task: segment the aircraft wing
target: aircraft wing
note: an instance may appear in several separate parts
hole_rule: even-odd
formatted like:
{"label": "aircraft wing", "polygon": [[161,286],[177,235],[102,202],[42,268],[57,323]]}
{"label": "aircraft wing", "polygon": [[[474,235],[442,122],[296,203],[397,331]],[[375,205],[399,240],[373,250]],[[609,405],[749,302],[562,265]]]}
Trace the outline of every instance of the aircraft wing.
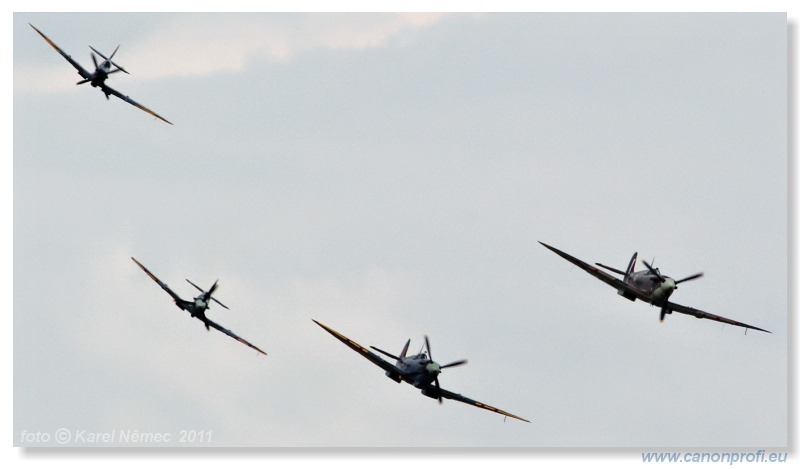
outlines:
{"label": "aircraft wing", "polygon": [[[503,415],[509,417],[530,423],[530,421],[492,406],[479,402],[456,393],[440,388],[441,396],[443,398],[455,400]],[[437,391],[436,386],[429,385],[426,391],[429,395],[436,395]]]}
{"label": "aircraft wing", "polygon": [[130,98],[111,88],[103,83],[104,84],[100,84],[101,90],[107,95],[113,95],[128,103],[169,124],[173,125],[172,123],[153,111]]}
{"label": "aircraft wing", "polygon": [[757,330],[769,333],[772,333],[764,329],[716,315],[693,308],[677,304],[671,302],[667,302],[667,306],[670,311],[674,311],[693,316],[700,319],[708,319],[749,329]]}
{"label": "aircraft wing", "polygon": [[631,287],[621,280],[592,265],[578,259],[566,253],[544,243],[540,242],[540,244],[577,266],[584,270],[591,275],[618,290],[625,290],[631,293],[641,300],[649,302],[649,297],[645,295],[641,292]]}
{"label": "aircraft wing", "polygon": [[366,358],[373,363],[385,370],[402,377],[405,373],[400,369],[364,347],[318,321],[311,319],[317,324],[346,345]]}
{"label": "aircraft wing", "polygon": [[237,335],[230,330],[225,328],[218,324],[206,318],[204,323],[213,328],[225,334],[246,345],[249,347],[254,349],[262,354],[267,355],[266,353],[254,345],[242,338]]}
{"label": "aircraft wing", "polygon": [[153,280],[174,299],[176,303],[184,302],[186,301],[182,299],[164,283],[162,282],[153,274],[133,257],[130,258]]}
{"label": "aircraft wing", "polygon": [[29,24],[37,33],[61,55],[78,71],[79,75],[85,79],[91,79],[92,74],[85,69],[67,54],[43,33],[31,24]]}

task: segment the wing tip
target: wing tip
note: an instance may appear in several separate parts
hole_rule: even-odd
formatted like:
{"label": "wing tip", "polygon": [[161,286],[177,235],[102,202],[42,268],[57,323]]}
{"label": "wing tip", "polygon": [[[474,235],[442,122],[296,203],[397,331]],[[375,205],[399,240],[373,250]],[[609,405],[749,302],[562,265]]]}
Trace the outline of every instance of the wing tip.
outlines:
{"label": "wing tip", "polygon": [[338,338],[336,331],[335,331],[326,325],[312,318],[312,321],[322,328],[326,331]]}
{"label": "wing tip", "polygon": [[541,245],[555,253],[562,256],[562,258],[564,253],[558,249],[543,242],[539,241],[538,241]]}

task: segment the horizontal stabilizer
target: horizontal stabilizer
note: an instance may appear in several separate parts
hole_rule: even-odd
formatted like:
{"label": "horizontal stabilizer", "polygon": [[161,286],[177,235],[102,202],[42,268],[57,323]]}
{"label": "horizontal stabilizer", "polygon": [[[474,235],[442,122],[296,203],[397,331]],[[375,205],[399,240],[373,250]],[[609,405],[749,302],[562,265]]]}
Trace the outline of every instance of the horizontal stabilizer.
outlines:
{"label": "horizontal stabilizer", "polygon": [[605,265],[600,263],[596,263],[598,266],[608,270],[615,273],[625,276],[627,275],[626,272]]}
{"label": "horizontal stabilizer", "polygon": [[372,346],[369,347],[387,356],[396,360],[400,361],[400,358],[394,355],[380,349],[376,347]]}

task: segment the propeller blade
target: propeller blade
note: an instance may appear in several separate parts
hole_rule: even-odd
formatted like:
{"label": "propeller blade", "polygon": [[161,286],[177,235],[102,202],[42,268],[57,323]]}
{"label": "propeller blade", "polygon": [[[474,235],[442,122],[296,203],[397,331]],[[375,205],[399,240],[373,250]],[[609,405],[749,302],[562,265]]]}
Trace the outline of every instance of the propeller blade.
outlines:
{"label": "propeller blade", "polygon": [[218,280],[216,280],[209,290],[205,292],[204,297],[207,303],[210,299],[214,301],[225,308],[226,309],[230,309],[217,300],[212,296],[218,287]]}
{"label": "propeller blade", "polygon": [[657,277],[661,282],[665,282],[665,278],[660,275],[653,267],[644,260],[641,261],[646,265],[646,266],[651,274]]}
{"label": "propeller blade", "polygon": [[109,62],[117,68],[117,69],[122,71],[127,74],[131,74],[121,66],[115,62],[109,60]]}
{"label": "propeller blade", "polygon": [[116,53],[120,46],[118,45],[117,47],[111,55],[110,57],[107,57],[100,52],[96,49],[91,46],[89,46],[91,50],[101,57],[105,60],[110,61]]}
{"label": "propeller blade", "polygon": [[110,60],[110,59],[106,57],[100,52],[91,46],[89,46],[92,51],[94,51],[94,52],[105,60]]}
{"label": "propeller blade", "polygon": [[434,379],[435,386],[437,390],[438,397],[438,401],[440,405],[443,403],[441,392],[441,388],[437,376],[437,378]]}
{"label": "propeller blade", "polygon": [[676,285],[682,282],[687,281],[693,280],[699,278],[703,276],[703,273],[698,273],[687,277],[680,280],[675,281],[675,283]]}
{"label": "propeller blade", "polygon": [[211,297],[211,301],[212,300],[221,306],[226,309],[230,309],[225,305],[220,302],[220,301],[213,297]]}
{"label": "propeller blade", "polygon": [[671,313],[666,305],[664,306],[662,306],[660,313],[660,322],[663,322],[666,315],[667,314],[671,314]]}
{"label": "propeller blade", "polygon": [[197,285],[192,282],[188,279],[186,279],[186,281],[197,289],[201,292],[204,292],[204,290]]}
{"label": "propeller blade", "polygon": [[98,64],[96,57],[94,54],[91,54],[91,57],[94,64],[96,70],[99,67]]}
{"label": "propeller blade", "polygon": [[429,359],[432,361],[433,361],[430,345],[428,336],[426,334],[424,337],[425,344],[428,354]]}
{"label": "propeller blade", "polygon": [[444,369],[444,368],[460,366],[468,363],[469,362],[466,359],[457,361],[444,365],[440,366],[440,369]]}

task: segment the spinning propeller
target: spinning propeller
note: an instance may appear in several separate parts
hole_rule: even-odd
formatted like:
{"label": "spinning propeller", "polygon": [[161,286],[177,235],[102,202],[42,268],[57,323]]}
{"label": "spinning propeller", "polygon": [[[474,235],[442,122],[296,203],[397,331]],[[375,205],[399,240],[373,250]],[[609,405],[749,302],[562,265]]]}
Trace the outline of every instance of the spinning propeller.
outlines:
{"label": "spinning propeller", "polygon": [[[677,284],[687,281],[693,280],[702,277],[704,273],[698,273],[679,280],[675,280],[669,277],[665,277],[660,274],[659,271],[654,268],[644,260],[641,261],[646,265],[651,275],[658,279],[662,284],[666,283],[670,291],[678,288]],[[660,317],[660,321],[663,321],[666,315],[672,312],[669,307],[668,301],[664,300],[664,304],[661,306]]]}
{"label": "spinning propeller", "polygon": [[436,387],[439,404],[442,404],[441,389],[438,379],[438,376],[444,368],[459,366],[467,363],[466,359],[457,361],[444,365],[440,365],[433,360],[429,339],[427,335],[424,337],[425,341],[425,346],[427,350],[430,361],[426,366],[426,370],[430,373],[434,373],[435,375],[434,382]]}
{"label": "spinning propeller", "polygon": [[[106,57],[101,53],[91,46],[92,51],[101,57],[107,62],[117,68],[117,70],[110,71],[109,74],[114,73],[118,71],[122,71],[129,74],[123,67],[116,63],[112,61],[113,56],[115,55],[120,46],[118,45],[110,57]],[[92,54],[92,59],[96,68],[98,67],[98,63],[96,58],[94,54]]]}
{"label": "spinning propeller", "polygon": [[224,308],[229,309],[228,307],[223,304],[218,300],[212,296],[213,292],[217,289],[218,285],[217,286],[218,280],[214,282],[212,286],[207,292],[192,282],[190,280],[186,279],[187,282],[203,293],[203,299],[206,304],[208,304],[209,299],[212,300]]}
{"label": "spinning propeller", "polygon": [[677,290],[677,284],[683,282],[693,280],[702,277],[704,273],[698,273],[684,278],[680,280],[675,280],[668,277],[663,276],[655,269],[648,263],[643,260],[642,261],[646,266],[651,274],[657,278],[663,283],[667,281],[667,279],[672,280],[676,286],[675,287]]}

